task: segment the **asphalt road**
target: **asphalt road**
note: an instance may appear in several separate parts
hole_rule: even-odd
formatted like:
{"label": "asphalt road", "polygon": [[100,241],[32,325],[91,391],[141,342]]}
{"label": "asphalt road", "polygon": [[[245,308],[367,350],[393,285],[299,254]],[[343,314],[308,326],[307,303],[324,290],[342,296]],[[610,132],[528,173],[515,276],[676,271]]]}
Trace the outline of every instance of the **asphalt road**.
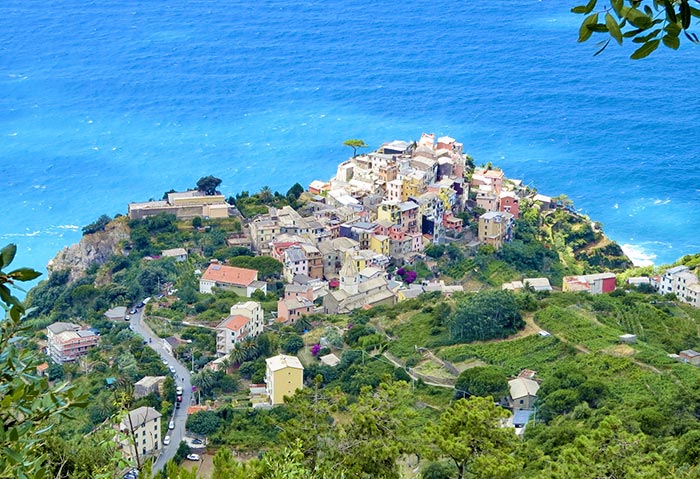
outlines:
{"label": "asphalt road", "polygon": [[[165,341],[157,336],[142,320],[142,308],[130,316],[131,329],[148,341],[147,345],[157,352],[163,360],[167,360],[168,364],[176,369],[174,377],[176,386],[180,385],[183,389],[183,397],[180,409],[174,409],[174,416],[168,420],[173,419],[176,427],[172,430],[164,430],[161,437],[170,436],[170,444],[165,446],[161,443],[162,449],[153,466],[153,473],[160,471],[165,466],[166,462],[174,457],[181,441],[185,435],[185,425],[187,417],[187,410],[191,403],[192,397],[192,388],[189,371],[186,366],[178,362],[168,351],[164,346]],[[167,399],[175,402],[175,397]]]}

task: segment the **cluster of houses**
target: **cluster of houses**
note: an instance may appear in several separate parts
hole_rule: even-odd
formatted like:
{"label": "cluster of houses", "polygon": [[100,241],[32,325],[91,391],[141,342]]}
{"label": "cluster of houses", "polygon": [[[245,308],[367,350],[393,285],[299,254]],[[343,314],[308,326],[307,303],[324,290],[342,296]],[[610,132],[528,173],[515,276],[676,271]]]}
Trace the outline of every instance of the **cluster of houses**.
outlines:
{"label": "cluster of houses", "polygon": [[[411,264],[427,245],[465,236],[463,221],[456,216],[469,206],[481,208],[476,244],[489,244],[497,248],[512,237],[514,220],[518,218],[520,201],[527,193],[520,180],[507,180],[502,171],[489,168],[468,168],[462,144],[449,137],[436,138],[431,134],[423,134],[419,142],[394,141],[383,145],[375,152],[354,157],[338,165],[335,176],[328,181],[313,181],[308,188],[313,196],[301,213],[290,207],[270,208],[268,212],[253,219],[247,226],[249,245],[257,254],[271,256],[283,264],[282,276],[287,284],[284,296],[278,304],[278,321],[292,323],[305,314],[320,312],[328,314],[345,313],[357,308],[392,304],[427,291],[440,291],[448,295],[462,287],[436,282],[431,284],[407,285],[388,276],[385,269],[391,264]],[[256,271],[212,263],[200,278],[200,293],[210,293],[213,287],[230,289],[248,297],[257,289],[265,292],[265,284],[257,279]],[[129,207],[131,217],[138,211],[161,212],[155,205],[133,204]],[[212,199],[197,196],[197,192],[186,192],[190,201]],[[546,208],[551,205],[551,198],[537,195]]]}
{"label": "cluster of houses", "polygon": [[650,279],[652,285],[662,294],[674,294],[678,299],[695,307],[700,309],[700,282],[696,274],[690,271],[689,267],[685,266],[677,266],[667,270],[661,277],[654,277]]}

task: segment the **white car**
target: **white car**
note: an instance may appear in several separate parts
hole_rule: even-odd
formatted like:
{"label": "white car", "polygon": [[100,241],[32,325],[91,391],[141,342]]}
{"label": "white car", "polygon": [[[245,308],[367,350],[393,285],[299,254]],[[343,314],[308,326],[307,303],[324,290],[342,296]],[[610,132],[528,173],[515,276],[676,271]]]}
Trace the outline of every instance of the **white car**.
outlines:
{"label": "white car", "polygon": [[168,435],[166,435],[163,440],[163,444],[166,446],[170,444],[170,436]]}
{"label": "white car", "polygon": [[167,359],[163,359],[162,362],[162,364],[167,365],[168,365],[168,363]]}
{"label": "white car", "polygon": [[168,429],[172,430],[176,427],[175,426],[174,420],[170,420],[169,424],[168,425]]}
{"label": "white car", "polygon": [[182,395],[183,394],[183,390],[182,386],[177,386],[176,390],[176,394],[178,395]]}
{"label": "white car", "polygon": [[194,461],[199,461],[200,459],[200,455],[196,454],[189,454],[185,457],[189,460]]}

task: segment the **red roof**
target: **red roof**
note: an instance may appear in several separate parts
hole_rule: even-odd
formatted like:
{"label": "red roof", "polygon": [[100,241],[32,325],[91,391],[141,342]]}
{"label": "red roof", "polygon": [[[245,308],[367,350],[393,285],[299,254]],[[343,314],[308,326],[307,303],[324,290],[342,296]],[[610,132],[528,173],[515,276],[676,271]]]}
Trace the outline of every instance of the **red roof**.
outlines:
{"label": "red roof", "polygon": [[238,331],[242,329],[246,325],[249,320],[250,319],[246,317],[241,315],[235,315],[231,316],[221,323],[219,327],[227,328],[233,331]]}
{"label": "red roof", "polygon": [[258,272],[254,270],[244,268],[227,266],[218,264],[211,264],[203,274],[202,279],[227,284],[239,286],[247,286],[256,281]]}

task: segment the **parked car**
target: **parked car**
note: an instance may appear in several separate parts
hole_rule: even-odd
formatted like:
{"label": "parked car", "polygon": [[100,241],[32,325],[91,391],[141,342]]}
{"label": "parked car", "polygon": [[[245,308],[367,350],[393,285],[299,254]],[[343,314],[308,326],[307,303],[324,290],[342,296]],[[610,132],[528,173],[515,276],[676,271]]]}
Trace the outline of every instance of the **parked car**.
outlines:
{"label": "parked car", "polygon": [[126,314],[128,315],[125,315],[125,321],[129,321],[130,319],[130,315]]}
{"label": "parked car", "polygon": [[166,446],[170,444],[170,436],[168,435],[166,435],[163,440],[163,444]]}
{"label": "parked car", "polygon": [[191,441],[193,445],[202,445],[203,443],[203,441],[197,438],[196,438]]}
{"label": "parked car", "polygon": [[170,420],[169,424],[168,425],[168,429],[173,430],[175,428],[175,424],[173,420]]}
{"label": "parked car", "polygon": [[185,457],[189,460],[194,461],[199,461],[200,459],[200,455],[192,453],[193,454],[189,454]]}
{"label": "parked car", "polygon": [[182,386],[177,386],[176,389],[176,393],[177,395],[181,395],[183,394],[183,390]]}
{"label": "parked car", "polygon": [[167,365],[168,365],[168,361],[165,359],[163,359],[162,362],[162,364]]}
{"label": "parked car", "polygon": [[123,475],[123,479],[137,479],[138,477],[138,470],[136,469],[131,469]]}
{"label": "parked car", "polygon": [[169,369],[172,374],[175,374],[176,371],[174,367],[172,366],[170,366]]}

